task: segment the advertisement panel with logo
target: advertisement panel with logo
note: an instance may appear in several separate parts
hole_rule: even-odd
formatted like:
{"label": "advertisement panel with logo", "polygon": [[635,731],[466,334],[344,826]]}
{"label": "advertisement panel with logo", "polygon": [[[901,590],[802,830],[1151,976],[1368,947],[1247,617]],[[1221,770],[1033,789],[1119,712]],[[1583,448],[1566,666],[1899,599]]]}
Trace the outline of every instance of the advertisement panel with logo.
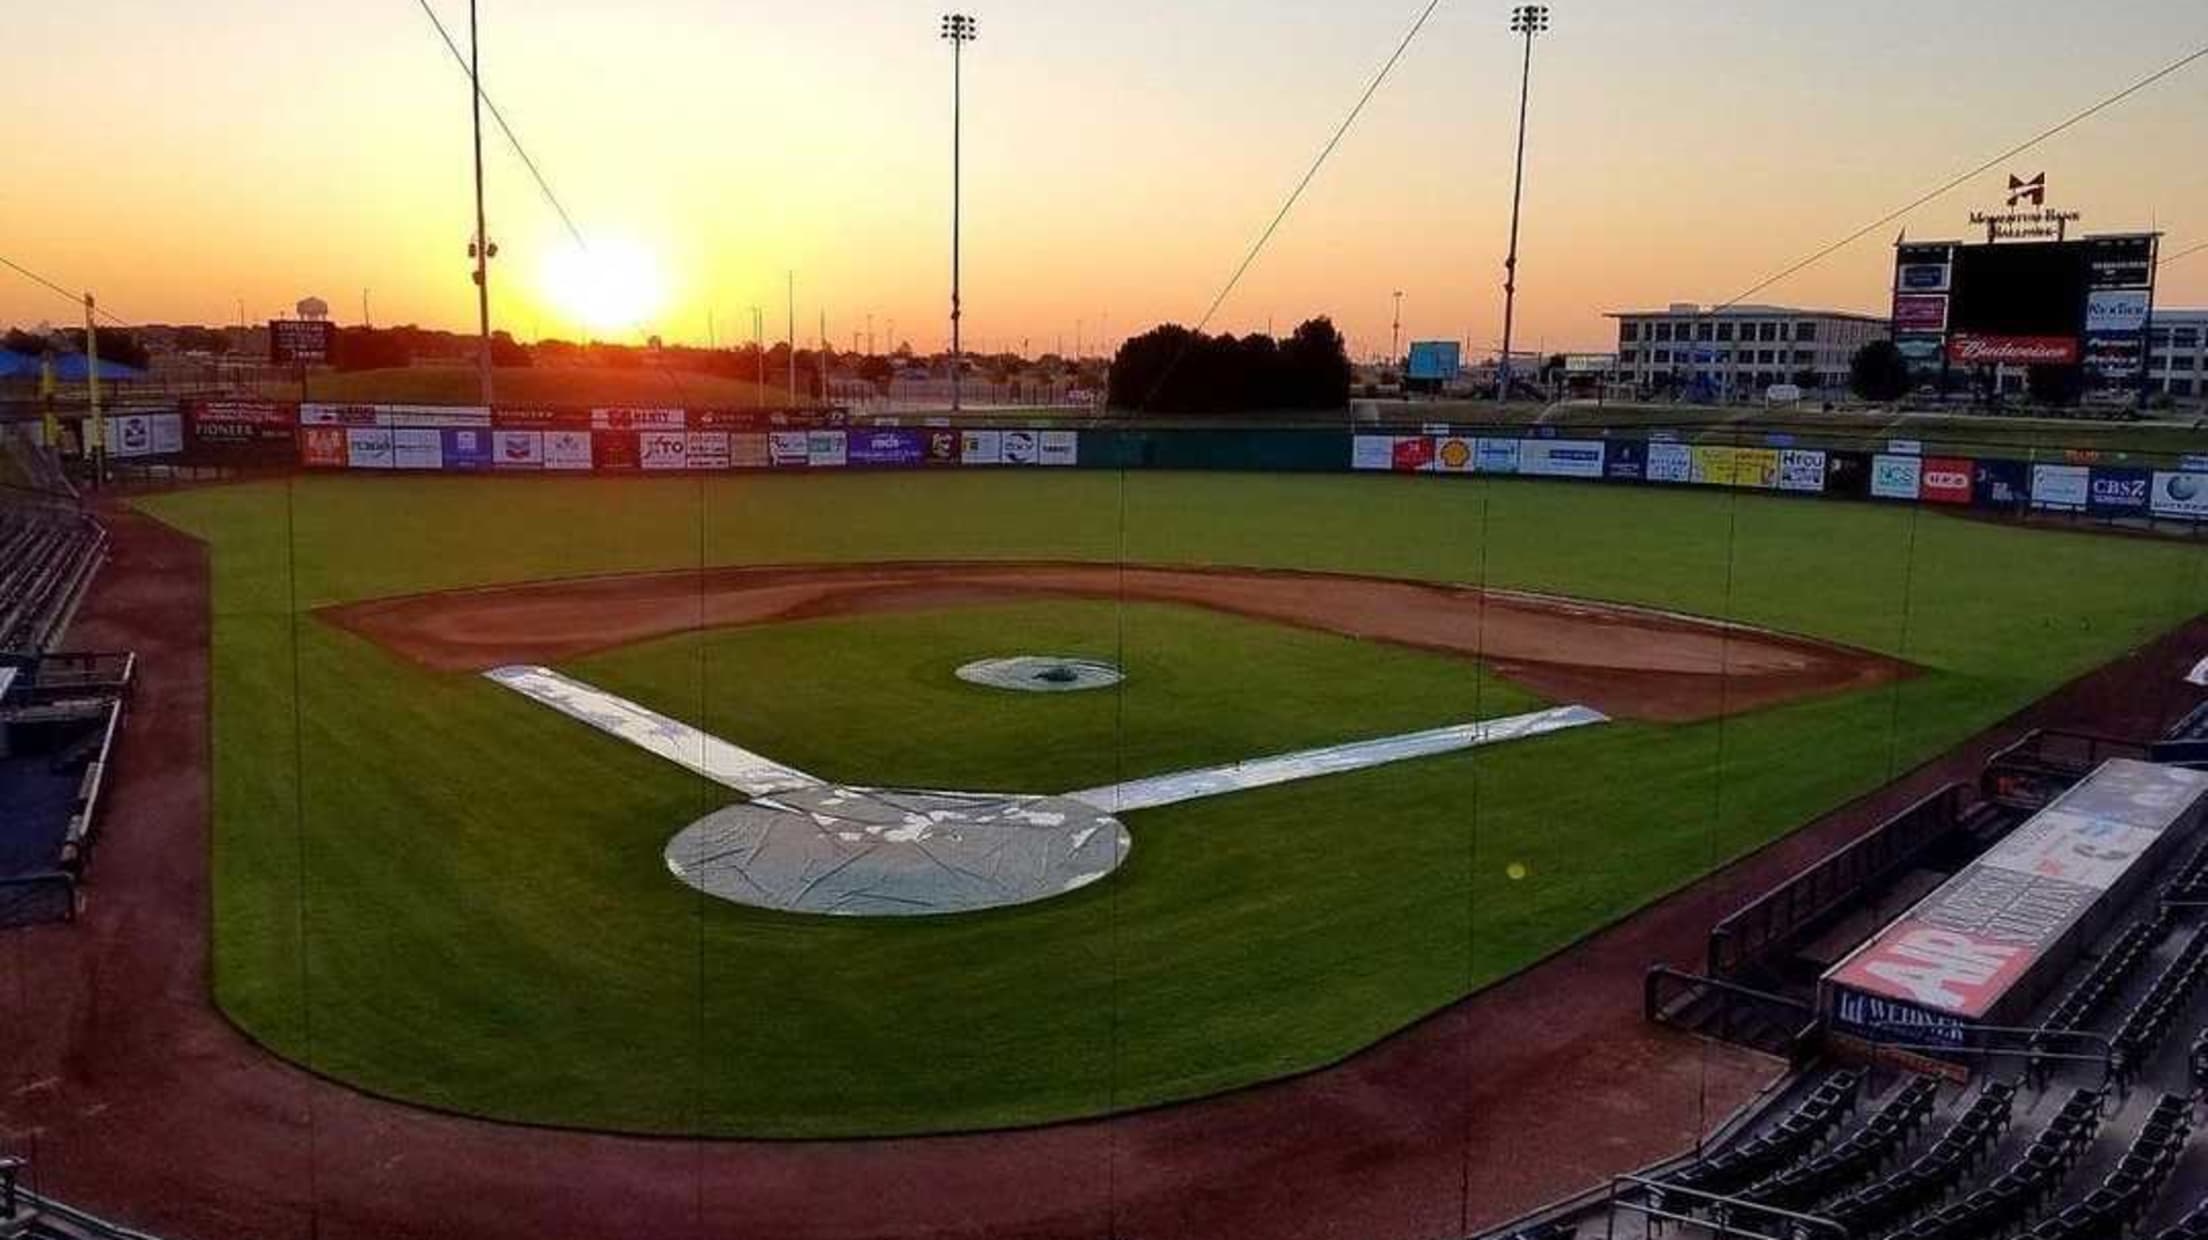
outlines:
{"label": "advertisement panel with logo", "polygon": [[2090,496],[2090,469],[2084,466],[2041,464],[2032,468],[2031,503],[2036,508],[2061,511],[2081,512],[2087,508]]}
{"label": "advertisement panel with logo", "polygon": [[490,427],[493,423],[491,411],[486,407],[464,407],[401,405],[379,406],[386,424],[398,427],[433,428],[460,427]]}
{"label": "advertisement panel with logo", "polygon": [[1015,429],[1003,431],[1001,441],[1001,460],[1009,465],[1034,465],[1039,463],[1040,447],[1035,432],[1031,430]]}
{"label": "advertisement panel with logo", "polygon": [[385,427],[346,427],[346,466],[352,469],[392,469],[394,462],[392,432]]}
{"label": "advertisement panel with logo", "polygon": [[1905,293],[1896,293],[1893,300],[1892,315],[1893,330],[1897,333],[1912,332],[1942,332],[1947,328],[1948,298],[1943,294]]}
{"label": "advertisement panel with logo", "polygon": [[768,434],[768,446],[771,466],[775,468],[798,468],[806,466],[810,458],[810,434],[802,431],[775,431]]}
{"label": "advertisement panel with logo", "polygon": [[594,430],[590,433],[594,469],[601,471],[622,472],[638,470],[641,466],[641,446],[637,432],[633,430]]}
{"label": "advertisement panel with logo", "polygon": [[1919,498],[1924,460],[1916,456],[1889,454],[1878,454],[1872,460],[1870,495],[1875,498],[1913,501]]}
{"label": "advertisement panel with logo", "polygon": [[1002,463],[1002,433],[995,430],[968,430],[961,435],[960,446],[960,462],[966,465],[996,465]]}
{"label": "advertisement panel with logo", "polygon": [[692,470],[724,471],[731,467],[730,433],[723,431],[693,431],[688,433],[686,452],[688,468]]}
{"label": "advertisement panel with logo", "polygon": [[1727,487],[1735,484],[1737,465],[1736,451],[1732,446],[1718,445],[1697,445],[1690,448],[1691,480],[1696,485]]}
{"label": "advertisement panel with logo", "polygon": [[925,461],[926,441],[922,431],[902,429],[851,430],[848,440],[848,463],[854,467],[875,468],[916,467]]}
{"label": "advertisement panel with logo", "polygon": [[1045,430],[1039,434],[1039,464],[1048,467],[1068,467],[1078,465],[1078,432],[1067,430]]}
{"label": "advertisement panel with logo", "polygon": [[1606,478],[1616,481],[1640,481],[1646,476],[1647,446],[1643,440],[1626,439],[1611,441],[1608,445],[1604,473]]}
{"label": "advertisement panel with logo", "polygon": [[1755,489],[1770,490],[1778,486],[1781,463],[1781,451],[1767,448],[1738,448],[1735,452],[1735,473],[1736,485]]}
{"label": "advertisement panel with logo", "polygon": [[1920,477],[1920,495],[1926,502],[1966,506],[1972,503],[1974,486],[1973,462],[1966,459],[1934,457],[1923,459]]}
{"label": "advertisement panel with logo", "polygon": [[306,426],[376,427],[389,425],[385,413],[377,406],[361,404],[301,404],[298,413],[299,425]]}
{"label": "advertisement panel with logo", "polygon": [[2080,340],[2076,337],[2032,336],[2003,336],[1958,332],[1949,339],[1949,359],[1958,365],[2075,365],[2080,357]]}
{"label": "advertisement panel with logo", "polygon": [[589,430],[591,421],[590,413],[580,410],[558,410],[538,407],[520,408],[499,407],[492,410],[492,426],[499,429],[531,430],[570,429]]}
{"label": "advertisement panel with logo", "polygon": [[443,450],[443,436],[440,429],[432,427],[398,427],[391,430],[393,468],[404,470],[442,470],[445,465]]}
{"label": "advertisement panel with logo", "polygon": [[684,410],[677,408],[604,407],[591,409],[590,426],[597,430],[666,430],[681,431],[687,428],[687,418]]}
{"label": "advertisement panel with logo", "polygon": [[542,464],[546,470],[574,472],[593,470],[596,466],[595,433],[585,429],[556,429],[542,432],[541,442]]}
{"label": "advertisement panel with logo", "polygon": [[2153,476],[2151,505],[2154,516],[2196,521],[2208,519],[2208,473],[2157,471]]}
{"label": "advertisement panel with logo", "polygon": [[449,428],[439,431],[444,468],[450,471],[469,472],[488,470],[493,466],[493,431],[487,428]]}
{"label": "advertisement panel with logo", "polygon": [[1981,507],[2015,509],[2029,505],[2031,497],[2030,469],[2026,462],[2005,460],[1980,460],[1973,463],[1974,502]]}
{"label": "advertisement panel with logo", "polygon": [[1646,477],[1648,481],[1659,483],[1685,484],[1694,481],[1694,458],[1691,449],[1686,445],[1674,442],[1650,442],[1647,447]]}
{"label": "advertisement panel with logo", "polygon": [[1529,440],[1522,443],[1520,455],[1520,472],[1531,476],[1584,479],[1599,479],[1604,474],[1605,444],[1599,441],[1547,440]]}
{"label": "advertisement panel with logo", "polygon": [[765,433],[744,432],[730,434],[730,467],[739,470],[771,468],[772,463],[769,435]]}
{"label": "advertisement panel with logo", "polygon": [[[927,454],[926,463],[930,466],[949,466],[961,464],[963,460],[964,440],[962,434],[950,430],[934,429],[927,432]],[[1379,436],[1381,444],[1381,463],[1377,468],[1386,469],[1388,439]]]}
{"label": "advertisement panel with logo", "polygon": [[115,458],[145,457],[157,454],[153,422],[156,415],[144,414],[112,414],[107,417],[105,428],[105,448],[108,455]]}
{"label": "advertisement panel with logo", "polygon": [[1780,453],[1777,486],[1782,491],[1798,493],[1822,493],[1826,485],[1826,455],[1823,451],[1807,449],[1790,449]]}
{"label": "advertisement panel with logo", "polygon": [[1392,469],[1393,436],[1358,434],[1352,438],[1351,466],[1353,470],[1366,471],[1386,471]]}
{"label": "advertisement panel with logo", "polygon": [[1872,466],[1870,454],[1851,451],[1828,451],[1826,455],[1826,494],[1859,499],[1868,497]]}
{"label": "advertisement panel with logo", "polygon": [[646,471],[680,471],[688,468],[688,453],[687,432],[680,430],[647,430],[636,433],[639,464]]}
{"label": "advertisement panel with logo", "polygon": [[346,464],[347,448],[344,428],[338,427],[314,426],[300,428],[299,437],[301,465],[308,468],[344,468]]}
{"label": "advertisement panel with logo", "polygon": [[2090,292],[2087,303],[2086,330],[2088,334],[2134,334],[2146,329],[2150,308],[2150,293],[2146,290],[2114,290],[2104,289]]}
{"label": "advertisement panel with logo", "polygon": [[1468,473],[1474,471],[1477,455],[1477,441],[1474,437],[1454,435],[1440,435],[1434,439],[1434,471],[1445,473]]}
{"label": "advertisement panel with logo", "polygon": [[296,416],[292,406],[271,402],[194,402],[186,406],[191,436],[195,441],[214,444],[289,443],[293,440]]}
{"label": "advertisement panel with logo", "polygon": [[1520,440],[1513,438],[1481,438],[1476,441],[1475,470],[1482,473],[1513,475],[1519,472],[1521,451]]}
{"label": "advertisement panel with logo", "polygon": [[1426,472],[1434,468],[1434,439],[1424,436],[1403,436],[1395,438],[1392,447],[1392,467],[1395,472]]}
{"label": "advertisement panel with logo", "polygon": [[544,432],[533,430],[515,430],[501,429],[492,431],[494,457],[493,468],[499,470],[539,470],[545,467]]}
{"label": "advertisement panel with logo", "polygon": [[847,432],[842,430],[815,430],[807,433],[807,466],[817,468],[839,468],[845,466],[848,460]]}
{"label": "advertisement panel with logo", "polygon": [[2146,351],[2143,333],[2134,332],[2126,335],[2093,335],[2086,339],[2083,356],[2084,364],[2107,378],[2135,378],[2142,372]]}
{"label": "advertisement panel with logo", "polygon": [[2088,512],[2098,516],[2131,516],[2144,515],[2150,511],[2152,480],[2150,471],[2137,468],[2103,466],[2091,468]]}

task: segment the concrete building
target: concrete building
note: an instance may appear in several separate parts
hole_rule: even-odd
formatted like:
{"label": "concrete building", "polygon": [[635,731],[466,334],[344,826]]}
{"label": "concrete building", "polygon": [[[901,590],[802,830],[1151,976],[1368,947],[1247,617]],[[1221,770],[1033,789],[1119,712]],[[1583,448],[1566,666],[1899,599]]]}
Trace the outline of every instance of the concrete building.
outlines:
{"label": "concrete building", "polygon": [[1702,391],[1717,399],[1758,399],[1771,385],[1793,383],[1798,373],[1814,371],[1818,388],[1836,392],[1846,390],[1852,357],[1863,345],[1889,336],[1889,322],[1885,317],[1848,312],[1746,304],[1713,309],[1677,302],[1665,310],[1617,312],[1607,315],[1619,322],[1617,375],[1621,381],[1645,390]]}
{"label": "concrete building", "polygon": [[2154,309],[2149,327],[2147,382],[2150,399],[2167,396],[2174,405],[2198,407],[2208,402],[2208,310],[2162,309]]}

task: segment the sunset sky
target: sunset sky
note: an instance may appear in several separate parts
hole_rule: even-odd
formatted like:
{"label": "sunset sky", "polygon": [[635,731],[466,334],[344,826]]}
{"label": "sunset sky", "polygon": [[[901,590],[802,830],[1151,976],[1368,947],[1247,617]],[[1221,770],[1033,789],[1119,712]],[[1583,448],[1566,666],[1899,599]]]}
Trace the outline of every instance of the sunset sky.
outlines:
{"label": "sunset sky", "polygon": [[[2195,0],[1844,0],[1723,0],[1697,5],[1561,0],[1537,53],[1521,276],[1520,341],[1552,350],[1606,345],[1605,309],[1730,298],[1773,271],[2208,40],[2208,7]],[[311,292],[354,322],[366,287],[376,322],[472,327],[467,86],[414,0],[279,4],[261,0],[92,0],[17,7],[0,97],[12,119],[0,196],[0,252],[145,322],[263,320]],[[903,1],[483,0],[484,80],[592,242],[662,274],[665,296],[645,327],[673,340],[748,338],[754,304],[782,336],[784,271],[797,271],[798,335],[847,346],[866,318],[927,350],[947,337],[950,54],[935,33],[941,6]],[[1052,349],[1199,315],[1425,0],[1130,0],[978,2],[982,39],[966,55],[967,346]],[[1330,312],[1363,354],[1387,343],[1391,291],[1403,289],[1406,338],[1468,338],[1484,350],[1498,337],[1518,56],[1503,3],[1447,1],[1213,326],[1245,331]],[[2162,227],[2172,252],[2208,238],[2208,60],[2019,159],[2013,171],[2049,174],[2052,204],[2084,210],[2086,231]],[[560,227],[496,133],[488,140],[496,321],[524,338],[585,332],[553,295]],[[1755,300],[1877,311],[1888,280],[1890,228]],[[1963,237],[1970,208],[1998,205],[1998,173],[1910,218],[1913,237]],[[69,320],[65,301],[0,271],[0,324]],[[2208,252],[2164,269],[2162,305],[2208,305]],[[464,41],[462,0],[431,0]]]}

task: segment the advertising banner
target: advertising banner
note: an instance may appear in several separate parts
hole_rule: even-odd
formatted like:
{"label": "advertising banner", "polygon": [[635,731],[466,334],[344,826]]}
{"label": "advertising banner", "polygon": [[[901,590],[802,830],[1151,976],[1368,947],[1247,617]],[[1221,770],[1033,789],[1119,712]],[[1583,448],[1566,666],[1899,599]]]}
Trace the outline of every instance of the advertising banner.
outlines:
{"label": "advertising banner", "polygon": [[287,443],[293,441],[296,416],[292,406],[271,402],[192,402],[185,407],[191,436],[195,441],[214,444]]}
{"label": "advertising banner", "polygon": [[2150,511],[2151,473],[2145,469],[2118,467],[2095,467],[2091,469],[2088,512],[2101,516],[2131,516],[2144,515]]}
{"label": "advertising banner", "polygon": [[470,472],[488,470],[493,466],[493,432],[489,429],[464,429],[448,428],[440,431],[444,468],[451,471]]}
{"label": "advertising banner", "polygon": [[1895,338],[1896,349],[1913,370],[1927,368],[1937,369],[1944,359],[1946,341],[1944,335],[1900,335]]}
{"label": "advertising banner", "polygon": [[1461,368],[1461,343],[1456,341],[1411,342],[1408,356],[1407,375],[1409,379],[1423,381],[1446,381],[1455,378]]}
{"label": "advertising banner", "polygon": [[767,435],[771,467],[779,468],[796,468],[803,467],[808,463],[810,455],[809,433],[801,431],[774,431]]}
{"label": "advertising banner", "polygon": [[1728,446],[1696,445],[1690,449],[1691,471],[1689,480],[1698,485],[1727,487],[1735,485],[1737,464],[1735,448]]}
{"label": "advertising banner", "polygon": [[384,424],[399,427],[437,428],[454,427],[489,427],[493,424],[491,412],[488,408],[408,405],[387,405],[378,407],[384,419]]}
{"label": "advertising banner", "polygon": [[352,469],[392,469],[394,464],[392,431],[381,427],[347,427],[346,432],[346,466]]}
{"label": "advertising banner", "polygon": [[1973,464],[1970,460],[1954,458],[1924,458],[1920,477],[1920,497],[1928,502],[1955,505],[1970,505],[1973,499],[1974,479]]}
{"label": "advertising banner", "polygon": [[300,456],[302,466],[309,468],[344,468],[346,463],[346,445],[344,429],[337,427],[318,426],[301,428],[299,432]]}
{"label": "advertising banner", "polygon": [[1477,453],[1477,440],[1472,437],[1452,435],[1445,435],[1434,439],[1434,468],[1436,472],[1451,473],[1470,473],[1475,469]]}
{"label": "advertising banner", "polygon": [[589,433],[594,470],[619,472],[638,470],[641,465],[641,447],[637,432],[633,430],[594,430]]}
{"label": "advertising banner", "polygon": [[1393,440],[1392,436],[1359,434],[1352,438],[1351,466],[1354,471],[1386,471],[1392,469],[1393,449]]}
{"label": "advertising banner", "polygon": [[298,410],[299,426],[312,426],[380,427],[389,424],[383,411],[376,406],[359,404],[301,404]]}
{"label": "advertising banner", "polygon": [[1826,455],[1826,494],[1850,498],[1863,498],[1868,496],[1871,473],[1871,456],[1865,453],[1846,451],[1828,451]]}
{"label": "advertising banner", "polygon": [[1519,468],[1521,473],[1533,476],[1586,479],[1600,479],[1604,472],[1605,445],[1600,441],[1544,440],[1529,440],[1521,443]]}
{"label": "advertising banner", "polygon": [[1477,472],[1512,475],[1519,472],[1521,449],[1521,441],[1513,438],[1479,438],[1476,445],[1475,468]]}
{"label": "advertising banner", "polygon": [[596,459],[593,432],[583,429],[556,429],[542,432],[542,467],[548,470],[563,471],[587,471],[596,467]]}
{"label": "advertising banner", "polygon": [[1646,476],[1647,446],[1643,440],[1615,440],[1609,443],[1605,467],[1605,477],[1617,481],[1640,481]]}
{"label": "advertising banner", "polygon": [[545,467],[544,432],[532,430],[501,430],[492,431],[494,460],[493,467],[498,470],[539,470]]}
{"label": "advertising banner", "polygon": [[1392,446],[1392,467],[1395,472],[1427,472],[1434,467],[1434,440],[1425,436],[1402,436],[1395,439]]}
{"label": "advertising banner", "polygon": [[1980,460],[1973,463],[1974,501],[1980,506],[1994,508],[2021,508],[2029,505],[2031,498],[2030,470],[2026,462],[2002,460],[1998,461]]}
{"label": "advertising banner", "polygon": [[268,324],[269,358],[271,364],[277,366],[319,364],[328,362],[335,352],[336,323],[325,319],[270,320]]}
{"label": "advertising banner", "polygon": [[1941,332],[1946,329],[1948,317],[1948,298],[1943,294],[1899,293],[1893,299],[1892,323],[1894,332]]}
{"label": "advertising banner", "polygon": [[[961,464],[963,459],[964,439],[958,432],[940,429],[927,430],[926,463],[930,466],[951,466]],[[1381,463],[1377,468],[1385,469],[1387,459],[1386,438],[1382,437]]]}
{"label": "advertising banner", "polygon": [[590,428],[591,417],[587,411],[538,408],[495,408],[492,413],[493,428],[522,430],[573,429],[586,430]]}
{"label": "advertising banner", "polygon": [[731,467],[730,434],[724,431],[692,431],[687,434],[687,467],[692,470],[725,470]]}
{"label": "advertising banner", "polygon": [[1950,276],[1950,265],[1945,262],[1906,263],[1897,268],[1897,283],[1902,290],[1921,293],[1944,292],[1948,288]]}
{"label": "advertising banner", "polygon": [[1826,454],[1818,450],[1791,449],[1780,453],[1777,486],[1782,491],[1800,493],[1823,493],[1826,485]]}
{"label": "advertising banner", "polygon": [[847,432],[842,430],[815,430],[807,433],[807,466],[815,468],[839,468],[845,466],[848,460]]}
{"label": "advertising banner", "polygon": [[2155,516],[2197,521],[2208,519],[2208,474],[2193,472],[2174,472],[2157,471],[2152,478],[2152,510]]}
{"label": "advertising banner", "polygon": [[2068,365],[2077,363],[2080,356],[2079,339],[2072,337],[2035,336],[2001,336],[1970,333],[1956,333],[1949,339],[1949,360],[1962,365],[2010,364],[2015,365]]}
{"label": "advertising banner", "polygon": [[1078,432],[1067,430],[1047,430],[1039,433],[1039,464],[1050,467],[1068,467],[1078,465]]}
{"label": "advertising banner", "polygon": [[147,414],[123,413],[107,415],[104,432],[106,453],[112,458],[133,458],[175,454],[182,451],[182,429],[180,415],[173,413]]}
{"label": "advertising banner", "polygon": [[2086,329],[2089,334],[2135,334],[2145,330],[2149,316],[2150,295],[2147,290],[2104,290],[2093,291],[2088,295]]}
{"label": "advertising banner", "polygon": [[2113,336],[2099,335],[2089,336],[2085,342],[2083,358],[2084,364],[2109,378],[2134,378],[2142,372],[2146,352],[2143,334],[2135,332],[2130,334]]}
{"label": "advertising banner", "polygon": [[393,468],[405,470],[441,470],[445,467],[442,430],[431,427],[399,427],[391,430]]}
{"label": "advertising banner", "polygon": [[2090,493],[2090,470],[2085,466],[2040,464],[2032,467],[2031,502],[2035,508],[2077,512],[2087,509]]}
{"label": "advertising banner", "polygon": [[1674,442],[1650,442],[1647,447],[1646,478],[1650,482],[1686,484],[1694,481],[1694,460],[1692,451],[1688,446]]}
{"label": "advertising banner", "polygon": [[1001,432],[1001,460],[1009,465],[1034,465],[1039,463],[1040,447],[1035,432],[1031,430],[1015,429]]}
{"label": "advertising banner", "polygon": [[1735,471],[1736,485],[1756,489],[1770,490],[1778,487],[1782,455],[1781,450],[1758,448],[1736,448],[1735,453]]}
{"label": "advertising banner", "polygon": [[1002,434],[994,430],[968,430],[961,435],[960,462],[967,465],[994,465],[1002,463]]}
{"label": "advertising banner", "polygon": [[736,469],[766,469],[772,466],[769,435],[765,433],[731,433],[729,439],[730,467]]}
{"label": "advertising banner", "polygon": [[849,433],[847,454],[849,465],[870,468],[903,467],[918,466],[925,461],[926,443],[923,432],[915,430],[890,429],[886,430],[854,430]]}
{"label": "advertising banner", "polygon": [[1875,498],[1915,501],[1920,497],[1921,483],[1924,461],[1922,457],[1890,454],[1879,454],[1872,459],[1870,493]]}
{"label": "advertising banner", "polygon": [[679,471],[688,469],[688,433],[682,430],[644,430],[635,433],[640,466],[647,471]]}
{"label": "advertising banner", "polygon": [[664,430],[683,431],[687,425],[685,411],[678,408],[651,408],[610,407],[591,409],[590,421],[593,430]]}

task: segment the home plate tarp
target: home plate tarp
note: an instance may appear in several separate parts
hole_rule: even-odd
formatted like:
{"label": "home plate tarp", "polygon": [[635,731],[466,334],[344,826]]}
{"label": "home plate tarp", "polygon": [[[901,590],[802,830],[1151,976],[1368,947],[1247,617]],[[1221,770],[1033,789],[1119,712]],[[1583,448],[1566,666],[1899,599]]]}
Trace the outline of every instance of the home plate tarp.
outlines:
{"label": "home plate tarp", "polygon": [[1131,836],[1115,814],[1398,762],[1606,722],[1601,713],[1579,705],[1205,768],[1059,795],[888,789],[832,784],[548,668],[512,665],[484,673],[495,682],[750,798],[708,815],[677,833],[665,848],[666,866],[681,881],[721,899],[780,911],[839,916],[935,916],[1035,902],[1086,886],[1114,871],[1131,850]]}

